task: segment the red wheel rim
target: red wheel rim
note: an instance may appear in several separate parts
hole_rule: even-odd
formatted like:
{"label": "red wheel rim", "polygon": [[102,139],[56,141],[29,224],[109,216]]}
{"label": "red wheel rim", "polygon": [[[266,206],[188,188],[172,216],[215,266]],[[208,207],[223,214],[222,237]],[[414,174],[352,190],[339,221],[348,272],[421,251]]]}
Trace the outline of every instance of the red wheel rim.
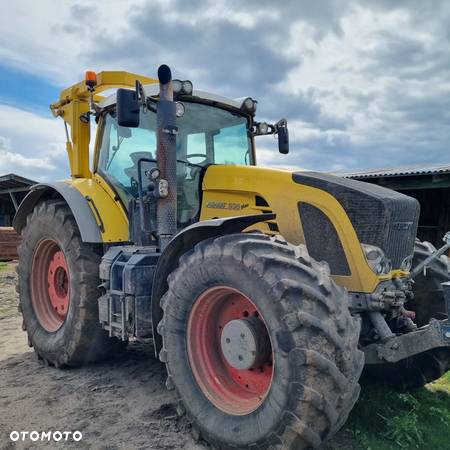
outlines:
{"label": "red wheel rim", "polygon": [[207,290],[199,296],[195,302],[189,317],[187,331],[187,346],[189,361],[195,378],[204,395],[221,411],[234,415],[246,415],[256,410],[263,402],[270,390],[274,371],[271,345],[266,360],[247,370],[239,370],[229,364],[222,353],[221,338],[222,331],[226,324],[233,320],[254,317],[261,321],[264,325],[263,330],[268,331],[262,316],[252,301],[241,292],[233,288],[225,286],[217,286]]}
{"label": "red wheel rim", "polygon": [[48,239],[40,242],[37,247],[34,254],[32,266],[31,281],[31,292],[32,304],[39,323],[49,332],[55,332],[61,327],[65,320],[68,312],[70,301],[70,280],[67,262],[64,253],[55,241]]}

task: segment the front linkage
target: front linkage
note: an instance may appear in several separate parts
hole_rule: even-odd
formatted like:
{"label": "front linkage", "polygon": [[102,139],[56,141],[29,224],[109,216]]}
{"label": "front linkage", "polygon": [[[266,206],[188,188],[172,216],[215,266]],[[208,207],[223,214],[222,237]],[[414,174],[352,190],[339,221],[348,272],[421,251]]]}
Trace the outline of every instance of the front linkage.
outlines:
{"label": "front linkage", "polygon": [[[385,291],[381,294],[371,294],[371,300],[364,301],[361,296],[353,297],[351,309],[369,309],[368,315],[373,326],[379,337],[379,342],[369,344],[363,347],[366,365],[394,364],[436,349],[450,347],[450,281],[441,283],[445,304],[445,314],[447,318],[442,321],[432,317],[428,324],[419,328],[413,323],[414,314],[404,308],[405,300],[413,298],[412,292],[406,289],[407,297],[402,299],[395,296],[395,292],[388,293]],[[445,244],[416,266],[411,272],[409,283],[413,286],[413,279],[422,273],[426,274],[429,267],[450,249],[450,231],[442,238]],[[401,313],[400,317],[403,322],[405,333],[397,335],[393,333],[382,316],[380,310],[386,307],[385,298],[391,299],[387,306],[398,309]]]}

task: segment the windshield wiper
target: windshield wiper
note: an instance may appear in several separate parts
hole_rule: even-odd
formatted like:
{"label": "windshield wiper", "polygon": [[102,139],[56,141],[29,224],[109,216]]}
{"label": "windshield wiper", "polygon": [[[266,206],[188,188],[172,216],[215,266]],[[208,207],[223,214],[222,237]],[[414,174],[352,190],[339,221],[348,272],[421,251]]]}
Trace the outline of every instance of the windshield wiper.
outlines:
{"label": "windshield wiper", "polygon": [[117,145],[112,147],[113,152],[111,158],[108,163],[106,169],[108,170],[116,155],[125,137],[121,136],[117,138],[119,139],[118,140]]}
{"label": "windshield wiper", "polygon": [[186,164],[187,165],[196,166],[194,167],[204,168],[205,166],[189,162],[190,161],[181,160],[177,159],[177,162]]}

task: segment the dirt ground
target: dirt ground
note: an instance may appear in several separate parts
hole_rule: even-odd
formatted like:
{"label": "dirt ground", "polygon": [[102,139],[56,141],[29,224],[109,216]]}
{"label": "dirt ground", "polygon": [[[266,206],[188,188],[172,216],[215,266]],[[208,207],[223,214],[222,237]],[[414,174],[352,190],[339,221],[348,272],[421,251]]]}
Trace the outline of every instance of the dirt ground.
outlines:
{"label": "dirt ground", "polygon": [[[25,334],[21,328],[21,318],[17,311],[16,276],[13,265],[0,269],[0,449],[23,448],[85,448],[109,450],[118,449],[184,449],[191,450],[208,448],[207,444],[196,443],[191,436],[189,423],[177,417],[172,394],[165,389],[165,370],[163,365],[154,359],[151,346],[139,344],[130,345],[125,355],[119,359],[77,369],[63,370],[47,367],[38,361],[33,350],[28,347]],[[11,431],[81,431],[83,439],[79,442],[37,444],[29,440],[13,443],[9,438]],[[328,445],[326,449],[350,449],[357,448],[348,435],[348,431],[343,431]]]}

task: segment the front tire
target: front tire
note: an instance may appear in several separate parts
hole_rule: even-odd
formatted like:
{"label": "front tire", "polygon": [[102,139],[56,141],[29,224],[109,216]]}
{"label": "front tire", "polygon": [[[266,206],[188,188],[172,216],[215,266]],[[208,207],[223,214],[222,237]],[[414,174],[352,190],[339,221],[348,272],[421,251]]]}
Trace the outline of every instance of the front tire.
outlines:
{"label": "front tire", "polygon": [[[165,314],[157,329],[164,339],[160,359],[167,364],[168,378],[167,385],[176,389],[179,402],[178,411],[187,414],[193,425],[194,433],[219,448],[257,448],[280,447],[286,449],[304,449],[318,446],[333,435],[345,422],[359,394],[358,380],[364,364],[363,354],[357,349],[361,322],[349,314],[346,291],[331,281],[327,264],[317,263],[308,256],[304,247],[294,247],[280,238],[271,238],[262,234],[241,233],[204,241],[180,258],[180,265],[168,278],[169,289],[160,302]],[[241,370],[228,364],[222,340],[226,327],[232,320],[244,322],[248,317],[260,319],[258,328],[265,327],[270,341],[270,349],[254,368]],[[208,314],[208,308],[213,309],[215,314]]]}
{"label": "front tire", "polygon": [[20,300],[19,308],[22,313],[29,344],[33,347],[39,358],[56,367],[71,366],[78,366],[101,359],[120,349],[122,345],[117,339],[109,339],[107,333],[102,329],[98,320],[99,270],[100,256],[91,245],[83,243],[76,223],[68,206],[63,201],[50,200],[39,203],[28,217],[26,225],[22,232],[22,242],[19,248],[19,258],[18,271],[19,279],[18,288]]}

